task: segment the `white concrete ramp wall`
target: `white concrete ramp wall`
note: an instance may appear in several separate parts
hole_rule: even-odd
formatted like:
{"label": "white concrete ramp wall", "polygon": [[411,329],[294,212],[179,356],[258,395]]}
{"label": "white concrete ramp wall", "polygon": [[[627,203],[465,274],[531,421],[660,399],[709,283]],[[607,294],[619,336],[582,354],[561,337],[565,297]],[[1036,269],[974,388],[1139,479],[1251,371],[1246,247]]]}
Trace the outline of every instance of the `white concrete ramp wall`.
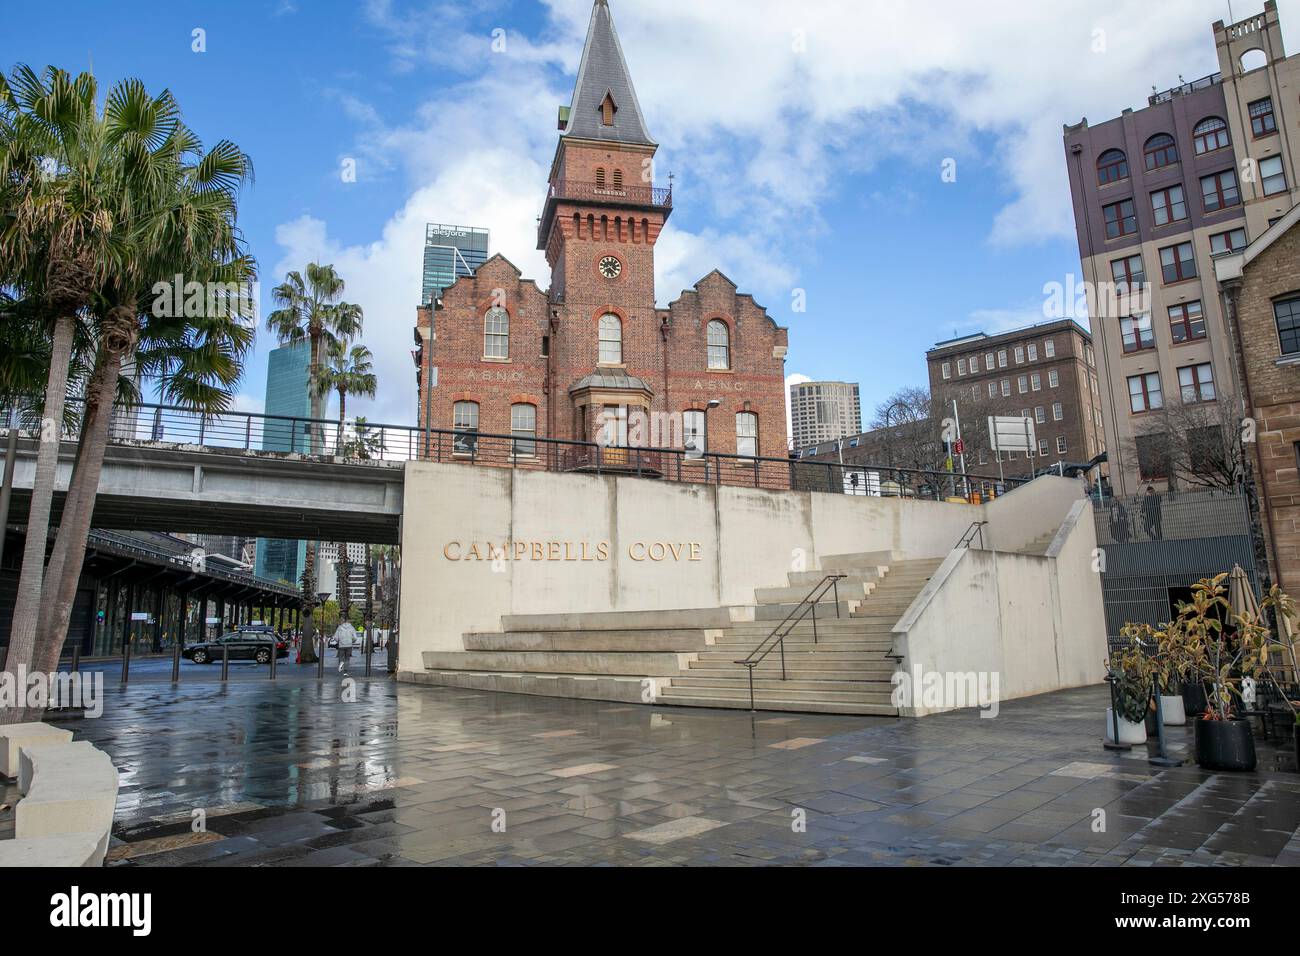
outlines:
{"label": "white concrete ramp wall", "polygon": [[[463,633],[498,631],[503,615],[717,607],[752,604],[756,587],[784,585],[798,562],[815,571],[819,555],[895,550],[917,558],[947,554],[972,521],[988,518],[988,506],[683,484],[634,478],[551,473],[445,463],[410,462],[405,477],[400,671],[421,671],[423,651],[464,651]],[[1034,516],[1056,509],[1031,538],[1059,525],[1067,508],[1058,505],[1063,495],[1080,496],[1078,483],[1061,479],[1042,479],[1015,493]],[[663,547],[661,561],[645,552]],[[1052,504],[1031,506],[1042,495]]]}
{"label": "white concrete ramp wall", "polygon": [[[895,628],[894,650],[913,685],[931,675],[997,673],[1000,700],[1011,700],[1053,690],[1097,683],[1105,677],[1106,638],[1099,574],[1093,571],[1095,532],[1088,501],[1075,498],[1046,556],[976,549],[953,551]],[[901,710],[907,717],[958,709],[964,702],[947,701],[934,705],[914,697]],[[1041,504],[1028,495],[1023,501],[1031,510]]]}

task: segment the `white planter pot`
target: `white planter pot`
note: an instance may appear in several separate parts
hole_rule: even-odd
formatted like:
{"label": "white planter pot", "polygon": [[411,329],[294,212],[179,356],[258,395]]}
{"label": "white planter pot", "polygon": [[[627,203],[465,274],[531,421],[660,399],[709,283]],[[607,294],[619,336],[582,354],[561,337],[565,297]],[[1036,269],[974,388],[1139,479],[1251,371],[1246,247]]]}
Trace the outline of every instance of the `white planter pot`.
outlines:
{"label": "white planter pot", "polygon": [[[1133,723],[1120,718],[1118,722],[1119,726],[1119,743],[1133,745],[1139,745],[1145,743],[1147,739],[1145,724],[1140,722]],[[1105,735],[1106,742],[1114,743],[1114,717],[1113,708],[1107,708]]]}
{"label": "white planter pot", "polygon": [[1161,715],[1165,726],[1186,726],[1187,720],[1183,698],[1179,695],[1161,695],[1160,699]]}

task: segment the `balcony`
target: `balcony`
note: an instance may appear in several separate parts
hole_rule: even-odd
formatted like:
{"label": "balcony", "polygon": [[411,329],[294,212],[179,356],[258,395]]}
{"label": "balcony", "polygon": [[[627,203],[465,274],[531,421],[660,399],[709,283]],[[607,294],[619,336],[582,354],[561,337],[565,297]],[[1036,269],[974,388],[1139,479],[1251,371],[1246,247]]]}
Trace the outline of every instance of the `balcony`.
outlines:
{"label": "balcony", "polygon": [[617,186],[609,183],[579,182],[566,181],[550,186],[540,224],[538,238],[538,249],[544,248],[558,202],[567,202],[582,205],[636,209],[653,209],[659,211],[666,220],[673,207],[672,189],[641,184]]}
{"label": "balcony", "polygon": [[1153,106],[1173,100],[1177,96],[1185,95],[1217,85],[1222,82],[1222,74],[1217,72],[1201,78],[1153,95],[1149,99],[1149,105]]}

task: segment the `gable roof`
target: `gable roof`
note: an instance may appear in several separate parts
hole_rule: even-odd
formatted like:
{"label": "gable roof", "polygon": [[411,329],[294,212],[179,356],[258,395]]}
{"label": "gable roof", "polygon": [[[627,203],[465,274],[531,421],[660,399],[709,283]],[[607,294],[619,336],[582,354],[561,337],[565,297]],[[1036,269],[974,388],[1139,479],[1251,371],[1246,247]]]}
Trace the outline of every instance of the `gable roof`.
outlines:
{"label": "gable roof", "polygon": [[1244,249],[1234,254],[1215,257],[1214,262],[1216,277],[1220,283],[1241,277],[1245,268],[1282,236],[1300,221],[1300,204],[1297,204]]}
{"label": "gable roof", "polygon": [[[607,0],[595,0],[568,119],[563,136],[609,142],[653,146],[657,145],[649,134],[614,25]],[[607,126],[602,122],[601,107],[607,97],[611,97],[615,106],[613,125]]]}

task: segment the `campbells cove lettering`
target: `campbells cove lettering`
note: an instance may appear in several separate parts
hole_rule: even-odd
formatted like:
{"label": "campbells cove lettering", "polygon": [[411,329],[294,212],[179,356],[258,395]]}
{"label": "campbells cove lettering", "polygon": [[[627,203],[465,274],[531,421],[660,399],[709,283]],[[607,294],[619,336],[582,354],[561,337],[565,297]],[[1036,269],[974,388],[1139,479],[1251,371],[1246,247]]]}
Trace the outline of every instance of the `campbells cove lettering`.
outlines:
{"label": "campbells cove lettering", "polygon": [[451,561],[481,561],[488,562],[511,561],[538,561],[604,562],[609,560],[610,546],[608,542],[593,542],[585,541],[514,541],[502,543],[450,541],[443,549],[444,557]]}
{"label": "campbells cove lettering", "polygon": [[[453,562],[608,562],[611,556],[611,544],[606,541],[521,541],[499,543],[450,541],[444,546],[443,553],[446,559]],[[637,541],[628,546],[627,555],[634,562],[698,562],[703,561],[701,542]]]}

